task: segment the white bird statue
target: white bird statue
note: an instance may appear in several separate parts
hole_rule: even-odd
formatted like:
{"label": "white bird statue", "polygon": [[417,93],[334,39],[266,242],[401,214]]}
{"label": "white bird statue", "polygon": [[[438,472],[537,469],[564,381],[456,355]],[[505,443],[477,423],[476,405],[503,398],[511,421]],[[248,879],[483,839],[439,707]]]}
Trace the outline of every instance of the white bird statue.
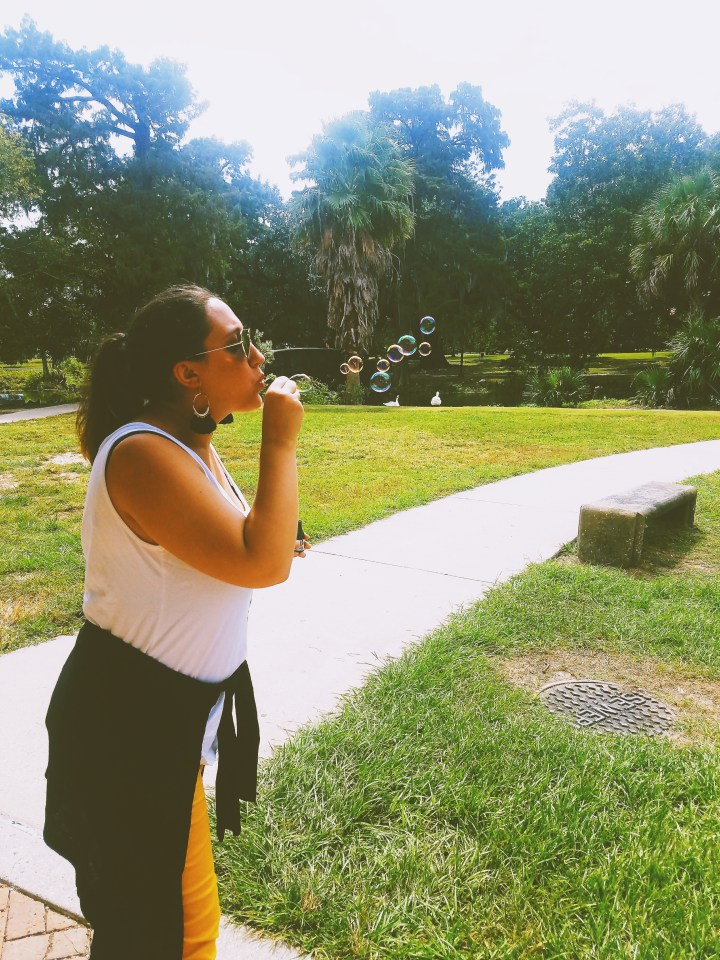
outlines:
{"label": "white bird statue", "polygon": [[436,407],[441,405],[442,403],[440,396],[439,391],[437,391],[434,397],[432,397],[430,402],[431,406],[435,406]]}
{"label": "white bird statue", "polygon": [[397,395],[395,401],[390,401],[383,404],[385,406],[392,407],[396,407],[400,406],[399,401],[399,395]]}

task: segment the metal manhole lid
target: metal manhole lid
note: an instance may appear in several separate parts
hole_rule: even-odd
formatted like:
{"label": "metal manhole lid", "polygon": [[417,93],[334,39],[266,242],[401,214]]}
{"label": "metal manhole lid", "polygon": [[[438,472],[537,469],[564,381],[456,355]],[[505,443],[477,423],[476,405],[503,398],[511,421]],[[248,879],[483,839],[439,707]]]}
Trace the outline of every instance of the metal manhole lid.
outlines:
{"label": "metal manhole lid", "polygon": [[549,711],[556,714],[570,715],[578,727],[627,734],[643,733],[653,735],[666,731],[675,719],[674,713],[667,705],[639,690],[626,690],[617,684],[600,681],[582,680],[578,681],[561,681],[548,684],[540,690],[540,696]]}

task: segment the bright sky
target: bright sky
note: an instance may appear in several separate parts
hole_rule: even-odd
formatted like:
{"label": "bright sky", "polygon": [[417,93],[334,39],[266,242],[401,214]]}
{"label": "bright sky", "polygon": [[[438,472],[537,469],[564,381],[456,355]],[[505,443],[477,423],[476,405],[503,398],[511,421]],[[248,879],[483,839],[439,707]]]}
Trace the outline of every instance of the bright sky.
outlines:
{"label": "bright sky", "polygon": [[566,101],[594,99],[607,110],[630,102],[646,110],[682,101],[710,134],[720,129],[716,44],[720,26],[720,4],[715,0],[609,0],[600,3],[583,0],[502,0],[491,5],[473,0],[447,0],[431,5],[423,0],[302,0],[212,0],[202,3],[179,0],[169,7],[146,0],[126,0],[119,6],[84,0],[2,0],[0,27],[17,26],[26,12],[45,30],[75,48],[107,45],[121,49],[130,61],[146,64],[160,56],[185,62],[199,99],[209,101],[209,108],[190,130],[193,135],[212,135],[227,141],[246,139],[254,150],[253,172],[290,193],[288,156],[304,150],[325,121],[366,105],[369,92],[438,83],[447,96],[462,80],[482,86],[484,97],[500,109],[511,144],[505,155],[506,169],[498,176],[505,196],[543,197],[549,178],[546,168],[553,148],[546,118],[558,113]]}

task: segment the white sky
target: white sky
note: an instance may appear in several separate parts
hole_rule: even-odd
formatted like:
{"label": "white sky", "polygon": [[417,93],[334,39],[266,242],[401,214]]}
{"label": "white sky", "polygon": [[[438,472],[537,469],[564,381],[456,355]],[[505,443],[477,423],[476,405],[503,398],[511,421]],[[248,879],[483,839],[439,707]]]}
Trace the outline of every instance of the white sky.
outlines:
{"label": "white sky", "polygon": [[167,8],[150,0],[128,0],[113,6],[93,0],[2,0],[0,27],[17,26],[26,12],[40,27],[75,48],[107,45],[121,49],[131,62],[147,63],[160,56],[185,62],[199,99],[209,101],[208,111],[192,125],[191,135],[213,135],[227,141],[246,139],[254,150],[253,172],[276,184],[287,197],[291,188],[287,156],[304,150],[326,120],[366,105],[369,92],[438,83],[447,96],[462,80],[482,86],[485,98],[498,107],[512,146],[505,152],[506,169],[498,175],[505,196],[543,197],[549,178],[546,169],[553,148],[547,122],[570,99],[594,99],[607,110],[630,102],[646,110],[682,101],[710,134],[720,129],[720,86],[718,82],[716,45],[720,26],[720,4],[715,0],[609,0],[590,3],[585,0],[498,0],[491,6],[475,0],[357,0],[352,5],[342,0],[238,0],[178,0]]}

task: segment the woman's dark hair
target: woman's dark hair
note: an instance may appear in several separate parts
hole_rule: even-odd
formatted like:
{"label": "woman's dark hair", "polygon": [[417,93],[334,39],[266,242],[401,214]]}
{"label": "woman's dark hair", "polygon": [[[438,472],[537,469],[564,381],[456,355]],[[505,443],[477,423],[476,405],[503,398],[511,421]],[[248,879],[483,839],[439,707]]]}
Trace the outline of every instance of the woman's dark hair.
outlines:
{"label": "woman's dark hair", "polygon": [[172,286],[159,294],[135,313],[127,333],[114,333],[101,344],[92,364],[85,392],[77,416],[77,431],[82,451],[90,461],[94,460],[101,442],[118,427],[138,417],[146,402],[171,397],[177,386],[172,373],[175,363],[201,352],[210,329],[206,308],[208,301],[217,295],[201,287],[193,285]]}

